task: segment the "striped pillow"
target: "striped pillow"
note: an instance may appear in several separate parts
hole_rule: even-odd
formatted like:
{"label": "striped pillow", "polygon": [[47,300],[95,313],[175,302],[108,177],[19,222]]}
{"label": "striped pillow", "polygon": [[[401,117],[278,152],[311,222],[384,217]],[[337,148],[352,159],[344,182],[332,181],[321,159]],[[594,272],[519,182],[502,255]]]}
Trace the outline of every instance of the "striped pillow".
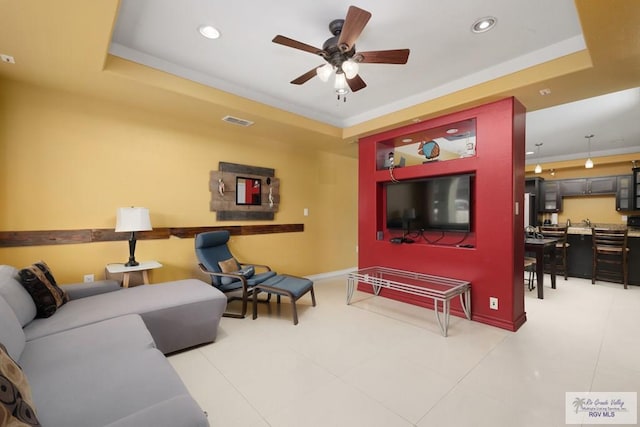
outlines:
{"label": "striped pillow", "polygon": [[36,263],[19,271],[20,282],[29,293],[34,301],[37,311],[37,317],[42,317],[44,318],[52,316],[58,308],[68,301],[68,297],[65,291],[58,286],[47,264],[42,261]]}

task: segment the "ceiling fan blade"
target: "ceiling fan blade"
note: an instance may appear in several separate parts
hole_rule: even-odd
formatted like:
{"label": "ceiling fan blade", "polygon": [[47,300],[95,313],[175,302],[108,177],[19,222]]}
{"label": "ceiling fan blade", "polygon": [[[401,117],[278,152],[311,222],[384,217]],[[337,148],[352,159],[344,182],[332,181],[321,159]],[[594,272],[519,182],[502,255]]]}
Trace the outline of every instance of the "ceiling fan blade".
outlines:
{"label": "ceiling fan blade", "polygon": [[353,46],[371,17],[371,13],[369,12],[354,6],[350,6],[342,28],[338,42],[339,48],[344,52],[349,51]]}
{"label": "ceiling fan blade", "polygon": [[349,86],[352,92],[356,92],[366,87],[367,86],[363,79],[358,75],[355,76],[355,77],[351,79],[347,79],[347,83]]}
{"label": "ceiling fan blade", "polygon": [[374,51],[364,52],[358,52],[356,55],[357,59],[356,60],[361,63],[370,63],[393,64],[405,64],[407,63],[410,51],[409,49],[399,49],[395,50]]}
{"label": "ceiling fan blade", "polygon": [[272,41],[275,43],[301,50],[322,56],[324,52],[322,49],[303,43],[281,35],[276,35]]}
{"label": "ceiling fan blade", "polygon": [[310,70],[304,74],[298,77],[290,82],[292,84],[301,85],[305,83],[312,78],[317,75],[316,70],[322,66],[320,66]]}

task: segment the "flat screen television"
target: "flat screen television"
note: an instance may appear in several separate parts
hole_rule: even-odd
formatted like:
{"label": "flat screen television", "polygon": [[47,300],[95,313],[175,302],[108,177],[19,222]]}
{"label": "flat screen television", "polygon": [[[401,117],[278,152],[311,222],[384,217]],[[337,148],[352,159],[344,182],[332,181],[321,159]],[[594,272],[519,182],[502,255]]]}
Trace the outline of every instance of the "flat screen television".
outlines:
{"label": "flat screen television", "polygon": [[426,178],[385,184],[386,204],[386,221],[387,229],[395,229],[407,231],[433,230],[471,232],[472,182],[473,174],[458,175]]}

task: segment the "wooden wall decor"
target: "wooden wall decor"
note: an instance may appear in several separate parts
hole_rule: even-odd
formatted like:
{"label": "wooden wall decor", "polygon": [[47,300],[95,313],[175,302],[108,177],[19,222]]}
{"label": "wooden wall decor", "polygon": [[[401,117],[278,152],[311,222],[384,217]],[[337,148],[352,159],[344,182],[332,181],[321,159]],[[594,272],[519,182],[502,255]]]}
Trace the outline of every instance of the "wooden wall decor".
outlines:
{"label": "wooden wall decor", "polygon": [[[14,231],[0,231],[0,247],[14,247],[54,245],[87,243],[128,240],[130,233],[122,232],[116,232],[112,229],[79,229],[75,230]],[[210,231],[227,230],[234,236],[298,232],[304,232],[304,224],[266,224],[261,225],[215,226],[187,227],[154,228],[153,230],[137,232],[136,236],[137,240],[169,239],[171,235],[180,238],[192,238],[197,234]]]}
{"label": "wooden wall decor", "polygon": [[280,200],[279,189],[279,179],[275,177],[275,169],[223,162],[219,162],[219,171],[210,171],[209,189],[211,193],[210,210],[216,212],[216,220],[273,220],[278,209]]}

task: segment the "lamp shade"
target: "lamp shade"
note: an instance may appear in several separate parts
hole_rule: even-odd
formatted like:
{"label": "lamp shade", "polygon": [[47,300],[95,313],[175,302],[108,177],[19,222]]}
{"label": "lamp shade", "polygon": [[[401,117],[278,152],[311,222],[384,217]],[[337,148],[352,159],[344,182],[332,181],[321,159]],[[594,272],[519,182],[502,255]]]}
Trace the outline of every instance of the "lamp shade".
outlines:
{"label": "lamp shade", "polygon": [[347,79],[351,79],[355,77],[358,73],[359,72],[359,68],[358,63],[352,60],[353,59],[348,59],[347,61],[343,62],[342,67],[341,67]]}
{"label": "lamp shade", "polygon": [[145,231],[152,230],[148,208],[138,207],[125,207],[117,209],[117,218],[115,230],[117,232],[126,232]]}
{"label": "lamp shade", "polygon": [[337,73],[335,79],[334,87],[336,94],[341,95],[348,93],[348,88],[345,75],[344,73]]}
{"label": "lamp shade", "polygon": [[322,82],[326,82],[328,81],[330,76],[333,71],[333,66],[328,63],[318,68],[317,67],[316,72],[318,76]]}

